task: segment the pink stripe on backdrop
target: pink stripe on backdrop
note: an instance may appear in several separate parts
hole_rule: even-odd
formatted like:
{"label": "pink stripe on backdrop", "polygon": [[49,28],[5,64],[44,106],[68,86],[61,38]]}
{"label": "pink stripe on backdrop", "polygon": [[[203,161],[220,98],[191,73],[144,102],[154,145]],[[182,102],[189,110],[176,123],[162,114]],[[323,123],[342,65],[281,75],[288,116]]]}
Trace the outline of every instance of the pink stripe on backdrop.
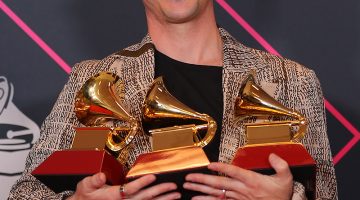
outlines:
{"label": "pink stripe on backdrop", "polygon": [[[325,99],[324,98],[326,108],[348,131],[354,135],[354,137],[349,143],[345,145],[341,151],[334,157],[334,163],[337,164],[348,152],[360,139],[360,134],[358,130],[333,106],[330,103],[330,102]],[[253,38],[269,52],[275,55],[281,56],[259,33],[255,31],[253,27],[248,23],[224,0],[216,0],[219,5],[223,7],[223,9],[229,13],[229,15],[233,17],[235,21],[237,21]]]}
{"label": "pink stripe on backdrop", "polygon": [[333,161],[335,165],[350,151],[357,142],[359,142],[360,137],[354,137],[337,153],[338,154],[333,157]]}
{"label": "pink stripe on backdrop", "polygon": [[65,72],[69,74],[71,71],[71,67],[43,41],[40,37],[15,14],[4,2],[0,0],[0,9],[4,11],[3,12],[9,16],[11,20],[15,22],[29,37],[55,61]]}
{"label": "pink stripe on backdrop", "polygon": [[333,159],[335,164],[337,164],[351,149],[359,140],[360,138],[360,133],[344,116],[329,102],[325,99],[324,101],[327,109],[334,117],[350,131],[354,136],[354,138],[345,145],[337,154]]}
{"label": "pink stripe on backdrop", "polygon": [[342,124],[355,136],[360,137],[360,132],[344,117],[330,102],[325,99],[324,98],[325,105],[328,111],[335,116],[338,121]]}

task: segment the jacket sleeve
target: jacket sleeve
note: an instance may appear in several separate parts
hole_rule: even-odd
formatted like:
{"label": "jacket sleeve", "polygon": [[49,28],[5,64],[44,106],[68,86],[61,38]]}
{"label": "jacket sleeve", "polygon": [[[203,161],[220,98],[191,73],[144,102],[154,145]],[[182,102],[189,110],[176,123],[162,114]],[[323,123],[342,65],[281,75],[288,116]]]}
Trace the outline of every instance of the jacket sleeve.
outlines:
{"label": "jacket sleeve", "polygon": [[[301,141],[317,163],[316,176],[316,199],[329,200],[338,199],[337,194],[337,186],[334,165],[332,159],[330,146],[327,134],[325,109],[323,96],[320,84],[313,70],[303,68],[300,73],[303,73],[302,79],[296,87],[299,91],[300,95],[300,101],[299,103],[300,111],[304,114],[308,121],[308,130],[305,136]],[[305,191],[295,184],[293,197],[306,197],[302,194]]]}
{"label": "jacket sleeve", "polygon": [[93,66],[98,62],[94,60],[82,62],[74,66],[69,79],[59,96],[51,112],[42,124],[40,136],[39,140],[33,146],[27,158],[25,169],[21,177],[11,189],[9,199],[63,199],[67,196],[71,195],[73,191],[67,191],[57,194],[48,188],[34,177],[30,174],[36,167],[55,151],[69,148],[74,134],[73,126],[78,126],[79,124],[74,112],[74,103],[75,95],[87,78],[89,73],[89,67]]}
{"label": "jacket sleeve", "polygon": [[305,192],[305,188],[301,183],[294,181],[293,188],[293,195],[291,199],[292,200],[307,200],[306,194]]}

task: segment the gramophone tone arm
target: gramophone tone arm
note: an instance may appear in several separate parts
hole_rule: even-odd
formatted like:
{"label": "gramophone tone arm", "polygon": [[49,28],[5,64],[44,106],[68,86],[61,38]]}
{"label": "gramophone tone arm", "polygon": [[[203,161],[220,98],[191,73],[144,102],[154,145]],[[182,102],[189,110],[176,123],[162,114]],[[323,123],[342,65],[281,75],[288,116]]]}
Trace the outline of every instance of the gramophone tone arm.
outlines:
{"label": "gramophone tone arm", "polygon": [[[197,125],[194,127],[195,135],[197,137],[194,137],[196,141],[197,140],[194,145],[197,146],[203,147],[210,143],[211,141],[214,137],[216,132],[217,126],[216,122],[213,118],[206,114],[199,114],[202,116],[203,120],[208,122],[207,124]],[[204,138],[200,139],[197,133],[199,130],[203,130],[201,129],[207,129],[207,132]]]}
{"label": "gramophone tone arm", "polygon": [[127,127],[114,127],[111,133],[109,133],[108,138],[106,144],[109,149],[114,152],[117,153],[121,150],[125,148],[131,142],[135,136],[139,128],[139,124],[136,119],[131,117],[129,122],[131,126]]}

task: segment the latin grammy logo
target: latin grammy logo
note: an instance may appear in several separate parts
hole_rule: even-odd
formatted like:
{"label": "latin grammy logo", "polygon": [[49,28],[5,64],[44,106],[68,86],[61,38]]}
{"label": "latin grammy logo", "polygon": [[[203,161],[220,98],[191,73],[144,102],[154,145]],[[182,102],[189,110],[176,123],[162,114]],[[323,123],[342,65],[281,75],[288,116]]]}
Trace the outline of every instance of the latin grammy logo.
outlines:
{"label": "latin grammy logo", "polygon": [[25,161],[32,145],[40,136],[40,130],[37,124],[29,118],[13,103],[14,89],[13,85],[7,81],[6,77],[0,75],[0,158],[1,162],[0,169],[0,188],[2,188],[2,193],[0,196],[1,200],[3,194],[5,199],[7,194],[4,193],[8,187],[8,192],[12,184],[17,180],[24,169],[25,165]]}

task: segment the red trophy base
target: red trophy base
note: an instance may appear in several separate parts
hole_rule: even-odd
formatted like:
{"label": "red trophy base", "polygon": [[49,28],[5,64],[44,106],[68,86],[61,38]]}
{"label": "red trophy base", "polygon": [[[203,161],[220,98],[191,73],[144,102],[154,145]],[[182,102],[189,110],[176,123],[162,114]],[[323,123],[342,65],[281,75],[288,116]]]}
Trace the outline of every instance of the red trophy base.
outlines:
{"label": "red trophy base", "polygon": [[191,191],[183,189],[183,185],[182,185],[185,181],[185,176],[190,173],[202,173],[211,174],[211,171],[206,168],[210,163],[205,153],[201,147],[184,147],[169,150],[165,150],[157,151],[140,155],[126,176],[127,181],[131,181],[140,177],[148,174],[152,174],[156,175],[156,181],[150,186],[164,182],[172,182],[176,183],[178,187],[177,191],[182,194],[182,199],[189,199],[193,196],[197,195],[201,195],[201,193]]}
{"label": "red trophy base", "polygon": [[284,144],[264,145],[250,146],[246,146],[238,150],[232,162],[233,165],[246,169],[252,170],[260,173],[269,175],[275,173],[275,172],[270,165],[268,158],[271,153],[273,153],[279,156],[283,159],[287,161],[293,176],[294,181],[302,183],[305,188],[307,199],[315,199],[316,187],[316,163],[309,153],[306,150],[302,144],[294,143],[286,143]]}
{"label": "red trophy base", "polygon": [[107,180],[107,184],[114,185],[118,185],[124,183],[125,176],[124,178],[123,166],[112,156],[103,150],[98,151],[94,150],[66,150],[62,151],[56,151],[51,155],[32,172],[33,177],[34,176],[52,190],[57,193],[69,190],[75,191],[77,183],[87,176],[90,176],[99,172],[105,173]]}

